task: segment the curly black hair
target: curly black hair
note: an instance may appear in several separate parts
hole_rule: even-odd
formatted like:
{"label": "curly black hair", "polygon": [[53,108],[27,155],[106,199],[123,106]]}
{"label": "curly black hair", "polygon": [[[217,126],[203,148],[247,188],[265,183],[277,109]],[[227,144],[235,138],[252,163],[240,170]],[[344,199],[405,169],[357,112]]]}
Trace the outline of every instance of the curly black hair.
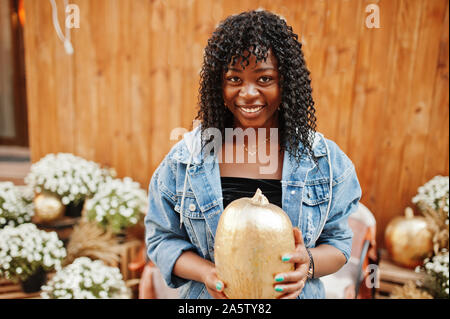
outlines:
{"label": "curly black hair", "polygon": [[266,60],[269,48],[277,59],[282,94],[279,115],[279,127],[280,149],[286,149],[299,163],[302,155],[310,155],[315,160],[312,150],[313,139],[316,127],[316,122],[314,102],[312,96],[310,73],[306,66],[302,49],[302,45],[298,40],[298,36],[293,31],[292,27],[286,24],[285,20],[273,13],[263,10],[253,10],[230,16],[221,22],[211,36],[205,49],[203,65],[200,74],[200,84],[198,101],[200,108],[196,117],[201,122],[202,138],[203,146],[211,140],[204,137],[204,131],[209,128],[215,128],[219,129],[224,140],[225,128],[233,126],[233,115],[224,105],[222,86],[223,73],[228,71],[228,65],[233,61],[233,65],[240,57],[242,67],[249,63],[249,55],[244,55],[245,50],[255,56],[257,61]]}

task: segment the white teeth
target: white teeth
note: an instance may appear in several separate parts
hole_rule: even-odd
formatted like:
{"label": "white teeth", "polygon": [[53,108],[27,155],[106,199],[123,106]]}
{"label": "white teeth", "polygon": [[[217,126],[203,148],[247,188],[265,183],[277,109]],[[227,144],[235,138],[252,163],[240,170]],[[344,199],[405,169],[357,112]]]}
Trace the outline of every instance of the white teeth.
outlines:
{"label": "white teeth", "polygon": [[249,113],[253,113],[257,112],[263,108],[263,106],[258,106],[260,107],[252,108],[247,108],[241,107],[241,109],[245,112]]}

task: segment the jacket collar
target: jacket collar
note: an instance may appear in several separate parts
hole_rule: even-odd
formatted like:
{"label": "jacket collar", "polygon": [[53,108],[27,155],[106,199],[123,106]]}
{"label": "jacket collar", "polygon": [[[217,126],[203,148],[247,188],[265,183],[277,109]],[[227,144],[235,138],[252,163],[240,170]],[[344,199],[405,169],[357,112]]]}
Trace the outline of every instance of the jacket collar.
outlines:
{"label": "jacket collar", "polygon": [[178,147],[172,157],[179,162],[186,164],[188,164],[191,155],[193,155],[191,161],[191,165],[198,165],[202,164],[203,160],[203,152],[201,149],[201,134],[200,125],[188,132],[183,135],[183,139],[179,142],[181,147]]}

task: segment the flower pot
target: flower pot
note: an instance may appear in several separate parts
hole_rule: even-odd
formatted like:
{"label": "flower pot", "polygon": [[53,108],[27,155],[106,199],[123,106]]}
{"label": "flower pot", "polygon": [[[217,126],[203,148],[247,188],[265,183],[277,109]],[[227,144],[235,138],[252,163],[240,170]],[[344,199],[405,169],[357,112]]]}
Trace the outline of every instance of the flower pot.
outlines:
{"label": "flower pot", "polygon": [[116,238],[118,239],[118,243],[121,244],[125,243],[127,239],[127,234],[126,230],[121,230],[120,232],[116,233]]}
{"label": "flower pot", "polygon": [[25,280],[21,282],[21,286],[22,290],[26,293],[31,293],[36,292],[40,290],[42,285],[44,285],[47,279],[47,273],[40,267],[37,271]]}
{"label": "flower pot", "polygon": [[67,205],[66,208],[65,215],[71,217],[79,217],[82,215],[82,211],[84,203],[84,199],[83,201],[81,201],[76,205],[72,202]]}

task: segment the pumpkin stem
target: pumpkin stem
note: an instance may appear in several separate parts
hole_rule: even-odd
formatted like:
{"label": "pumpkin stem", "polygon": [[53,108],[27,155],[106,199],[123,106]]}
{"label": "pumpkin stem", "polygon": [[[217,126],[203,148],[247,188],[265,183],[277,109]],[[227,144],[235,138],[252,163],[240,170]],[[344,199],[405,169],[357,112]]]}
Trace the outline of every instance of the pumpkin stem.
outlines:
{"label": "pumpkin stem", "polygon": [[406,207],[405,212],[405,216],[406,218],[410,218],[414,217],[414,213],[412,208],[410,207]]}
{"label": "pumpkin stem", "polygon": [[261,190],[258,188],[254,196],[253,196],[251,200],[254,204],[263,205],[267,205],[269,202],[267,198],[263,195]]}

